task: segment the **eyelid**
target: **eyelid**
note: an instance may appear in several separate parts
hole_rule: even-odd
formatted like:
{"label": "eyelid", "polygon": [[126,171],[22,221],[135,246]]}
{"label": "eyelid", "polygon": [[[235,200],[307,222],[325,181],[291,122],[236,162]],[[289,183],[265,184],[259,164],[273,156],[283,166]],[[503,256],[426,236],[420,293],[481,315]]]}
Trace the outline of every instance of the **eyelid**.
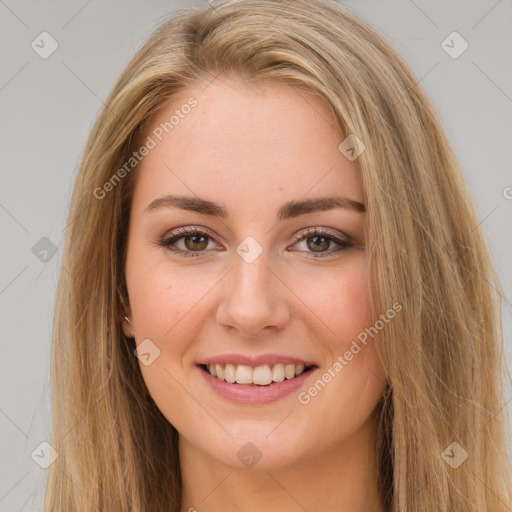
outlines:
{"label": "eyelid", "polygon": [[334,239],[347,244],[352,243],[351,237],[340,231],[330,228],[314,226],[312,227],[308,227],[301,230],[294,235],[295,241],[300,241],[306,237],[310,234],[318,234],[332,237]]}
{"label": "eyelid", "polygon": [[197,233],[197,232],[207,234],[211,238],[215,240],[217,239],[217,235],[207,227],[199,225],[188,225],[184,226],[175,227],[169,235],[165,234],[162,238],[165,239],[163,240],[172,238],[178,235],[186,236],[187,235]]}

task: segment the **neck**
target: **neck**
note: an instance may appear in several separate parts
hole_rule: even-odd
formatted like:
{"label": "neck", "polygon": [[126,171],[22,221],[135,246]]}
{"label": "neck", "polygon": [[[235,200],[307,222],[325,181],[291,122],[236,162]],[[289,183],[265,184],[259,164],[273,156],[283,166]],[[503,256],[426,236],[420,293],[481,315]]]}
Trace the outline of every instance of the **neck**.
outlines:
{"label": "neck", "polygon": [[318,510],[352,512],[383,512],[379,495],[375,446],[375,422],[369,422],[347,439],[334,446],[326,453],[317,453],[297,459],[292,465],[258,469],[257,464],[251,469],[241,469],[228,466],[198,450],[180,436],[180,459],[183,487],[181,512],[201,512],[205,510],[212,512],[237,512],[241,510],[248,512],[267,510]]}

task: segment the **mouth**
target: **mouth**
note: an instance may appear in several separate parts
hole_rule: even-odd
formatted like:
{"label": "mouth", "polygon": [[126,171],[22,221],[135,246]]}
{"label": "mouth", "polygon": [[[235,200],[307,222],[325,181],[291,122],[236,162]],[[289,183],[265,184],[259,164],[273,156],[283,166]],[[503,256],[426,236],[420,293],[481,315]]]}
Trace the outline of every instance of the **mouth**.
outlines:
{"label": "mouth", "polygon": [[232,384],[237,384],[246,386],[261,387],[271,386],[273,384],[295,379],[315,369],[315,365],[283,363],[267,364],[256,366],[238,364],[222,363],[216,363],[214,364],[202,364],[198,365],[201,370],[207,373],[212,377],[220,381]]}

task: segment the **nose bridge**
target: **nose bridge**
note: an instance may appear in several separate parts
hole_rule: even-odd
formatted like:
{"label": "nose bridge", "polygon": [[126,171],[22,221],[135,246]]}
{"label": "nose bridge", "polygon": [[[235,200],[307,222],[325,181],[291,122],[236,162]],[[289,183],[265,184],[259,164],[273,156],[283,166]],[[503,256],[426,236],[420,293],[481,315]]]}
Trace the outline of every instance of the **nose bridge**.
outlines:
{"label": "nose bridge", "polygon": [[234,259],[233,280],[234,288],[233,293],[241,294],[241,298],[248,296],[252,297],[253,303],[259,300],[266,301],[271,301],[270,292],[270,279],[271,273],[269,267],[269,259],[266,254],[260,256],[252,262],[248,262],[241,257],[235,256]]}
{"label": "nose bridge", "polygon": [[289,318],[289,312],[283,292],[277,284],[271,268],[272,263],[266,252],[262,252],[254,260],[244,258],[244,254],[233,254],[233,268],[229,278],[225,283],[223,300],[218,312],[218,320],[220,324],[237,328],[242,334],[253,335],[266,327],[282,328]]}

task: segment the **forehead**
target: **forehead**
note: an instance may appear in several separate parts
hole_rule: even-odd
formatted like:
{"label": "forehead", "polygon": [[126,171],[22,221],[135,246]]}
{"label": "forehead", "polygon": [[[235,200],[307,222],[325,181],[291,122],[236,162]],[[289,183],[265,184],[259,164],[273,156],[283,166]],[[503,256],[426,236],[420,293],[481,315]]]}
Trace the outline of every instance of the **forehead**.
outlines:
{"label": "forehead", "polygon": [[364,197],[356,164],[348,160],[337,148],[345,136],[336,126],[334,115],[323,100],[311,92],[281,83],[269,82],[256,86],[230,79],[217,79],[208,85],[201,84],[183,91],[155,116],[147,127],[142,140],[151,137],[156,144],[139,164],[134,203],[140,199],[147,201],[165,193],[192,194],[258,208],[266,201],[299,198],[310,192],[315,195],[337,192],[362,203]]}

